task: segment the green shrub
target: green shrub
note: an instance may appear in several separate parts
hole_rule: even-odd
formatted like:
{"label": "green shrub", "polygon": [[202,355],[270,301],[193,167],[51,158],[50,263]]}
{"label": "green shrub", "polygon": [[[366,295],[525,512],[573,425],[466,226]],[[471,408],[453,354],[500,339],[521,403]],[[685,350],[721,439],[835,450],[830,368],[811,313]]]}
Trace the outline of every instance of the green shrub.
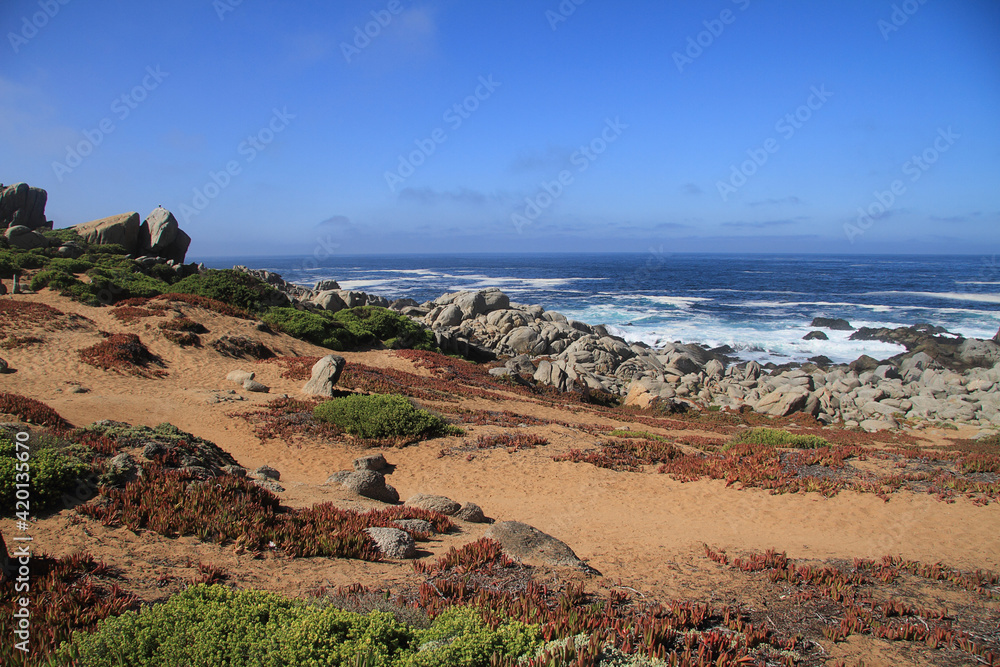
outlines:
{"label": "green shrub", "polygon": [[60,270],[70,274],[84,273],[94,267],[93,263],[83,259],[58,258],[51,258],[46,265],[46,269],[55,270]]}
{"label": "green shrub", "polygon": [[793,434],[783,430],[767,428],[752,428],[737,435],[732,443],[739,443],[756,444],[777,447],[785,447],[806,449],[830,446],[828,441],[818,436],[810,435]]}
{"label": "green shrub", "polygon": [[128,254],[126,248],[119,244],[103,244],[99,245],[92,245],[88,248],[90,253],[101,255],[109,255],[124,256]]}
{"label": "green shrub", "polygon": [[433,334],[408,318],[389,309],[365,306],[340,311],[332,314],[325,311],[311,312],[288,307],[282,308],[271,308],[263,317],[264,322],[283,333],[335,350],[347,350],[365,346],[381,345],[395,349],[412,349],[435,350]]}
{"label": "green shrub", "polygon": [[342,324],[333,320],[329,314],[304,311],[289,307],[269,309],[262,318],[265,323],[277,330],[297,338],[334,350],[344,350],[354,347],[355,339],[354,335]]}
{"label": "green shrub", "polygon": [[426,411],[416,408],[403,396],[378,394],[368,395],[356,394],[321,403],[314,408],[314,417],[319,420],[336,424],[350,434],[365,438],[385,438],[395,436],[427,436],[455,433],[457,429],[438,417]]}
{"label": "green shrub", "polygon": [[64,244],[71,241],[85,248],[90,245],[71,228],[65,228],[61,229],[43,231],[42,234],[47,238],[60,244]]}
{"label": "green shrub", "polygon": [[287,298],[272,287],[248,274],[230,269],[222,270],[211,269],[201,273],[191,275],[175,283],[169,291],[197,295],[211,298],[253,312],[262,312],[273,306],[282,306],[288,303]]}
{"label": "green shrub", "polygon": [[36,269],[43,268],[47,262],[47,257],[38,250],[24,251],[15,250],[10,251],[12,252],[12,261],[15,267],[22,270]]}
{"label": "green shrub", "polygon": [[417,652],[404,657],[397,664],[407,667],[477,667],[490,665],[493,655],[508,658],[517,658],[521,656],[532,656],[541,645],[541,635],[537,627],[514,621],[508,622],[491,631],[475,610],[467,607],[454,607],[439,615],[430,628],[417,634],[418,645]]}
{"label": "green shrub", "polygon": [[433,334],[407,317],[389,309],[369,306],[340,310],[334,314],[332,319],[346,327],[356,338],[355,346],[371,344],[381,342],[388,347],[399,349],[407,348],[429,350],[435,349]]}
{"label": "green shrub", "polygon": [[493,655],[514,658],[533,655],[541,644],[539,628],[512,621],[491,629],[472,608],[453,608],[440,614],[429,628],[420,630],[396,621],[391,614],[375,611],[366,615],[290,600],[273,593],[258,591],[235,591],[224,587],[198,585],[177,594],[164,603],[103,620],[94,633],[77,632],[60,650],[61,659],[76,658],[89,667],[115,667],[125,664],[137,667],[210,667],[235,665],[260,667],[353,666],[362,655],[370,667],[488,667]]}
{"label": "green shrub", "polygon": [[142,297],[152,297],[171,290],[167,283],[141,273],[133,261],[134,271],[121,268],[113,268],[95,267],[86,273],[92,280],[86,291],[100,303],[110,303],[131,298]]}
{"label": "green shrub", "polygon": [[20,270],[14,261],[14,253],[8,250],[0,250],[0,279],[10,279],[15,273],[20,274]]}
{"label": "green shrub", "polygon": [[30,456],[25,463],[18,458],[18,453],[26,450],[18,450],[15,443],[7,437],[0,437],[0,501],[2,508],[0,515],[12,516],[16,509],[16,483],[24,481],[25,477],[17,478],[18,473],[24,473],[26,466],[30,485],[30,512],[34,515],[38,510],[53,507],[62,495],[77,485],[79,478],[89,470],[89,466],[51,446],[33,443],[29,451]]}
{"label": "green shrub", "polygon": [[70,274],[60,270],[52,270],[46,269],[35,274],[32,278],[30,284],[31,291],[38,291],[47,287],[54,290],[62,291],[76,285],[82,285],[83,283]]}

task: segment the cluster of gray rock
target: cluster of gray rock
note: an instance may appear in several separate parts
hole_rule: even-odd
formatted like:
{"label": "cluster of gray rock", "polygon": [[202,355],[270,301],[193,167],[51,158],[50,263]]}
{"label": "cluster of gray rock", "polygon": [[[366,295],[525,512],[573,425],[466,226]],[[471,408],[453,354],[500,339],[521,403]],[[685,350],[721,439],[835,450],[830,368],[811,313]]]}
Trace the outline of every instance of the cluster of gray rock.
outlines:
{"label": "cluster of gray rock", "polygon": [[[328,477],[325,484],[342,488],[357,495],[389,504],[399,504],[399,493],[385,481],[385,474],[392,468],[381,453],[356,458],[352,463],[353,469],[335,472]],[[410,532],[435,533],[432,523],[419,519],[402,519],[394,522],[394,527],[373,527],[366,530],[376,544],[383,556],[397,559],[412,558],[416,556],[415,543]],[[460,504],[444,496],[417,494],[408,499],[403,505],[437,512],[470,523],[483,523],[488,521],[479,506],[473,503]]]}
{"label": "cluster of gray rock", "polygon": [[[776,417],[803,411],[823,421],[877,430],[897,427],[899,417],[963,422],[1000,427],[1000,333],[992,340],[964,339],[927,325],[890,330],[857,330],[851,337],[857,340],[881,340],[906,346],[907,352],[881,362],[864,356],[850,365],[833,365],[823,360],[795,367],[765,368],[755,362],[734,363],[727,348],[711,349],[695,344],[669,343],[657,349],[610,334],[604,326],[584,324],[539,306],[514,303],[500,289],[454,292],[421,304],[410,299],[390,300],[361,292],[340,290],[335,281],[318,282],[314,289],[291,285],[273,273],[265,278],[294,301],[330,311],[367,304],[392,308],[432,330],[439,348],[475,359],[504,359],[504,366],[491,369],[491,374],[522,381],[526,378],[566,391],[583,389],[619,396],[625,404],[671,411],[693,405],[738,409],[745,407]],[[847,321],[818,318],[811,323],[818,329],[853,330]]]}
{"label": "cluster of gray rock", "polygon": [[138,262],[148,267],[157,264],[164,263],[173,266],[182,266],[192,238],[181,229],[173,214],[165,208],[157,207],[141,223],[138,213],[130,212],[80,224],[71,228],[81,237],[89,243],[102,245],[117,244],[122,246],[127,254],[136,256]]}

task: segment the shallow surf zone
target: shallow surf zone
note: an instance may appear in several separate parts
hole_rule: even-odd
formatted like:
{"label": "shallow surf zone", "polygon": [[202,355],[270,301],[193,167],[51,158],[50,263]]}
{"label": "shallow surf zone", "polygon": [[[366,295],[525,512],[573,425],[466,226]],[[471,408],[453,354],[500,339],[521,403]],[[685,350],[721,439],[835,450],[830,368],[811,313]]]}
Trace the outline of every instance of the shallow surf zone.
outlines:
{"label": "shallow surf zone", "polygon": [[825,357],[836,363],[847,363],[864,354],[883,359],[905,351],[901,346],[871,341],[850,341],[848,332],[822,330],[828,340],[804,340],[815,317],[847,319],[854,327],[902,327],[927,322],[968,338],[992,338],[1000,325],[1000,298],[990,264],[977,257],[898,257],[659,255],[625,254],[555,255],[535,254],[354,256],[338,258],[335,264],[313,268],[300,258],[216,260],[213,265],[221,268],[241,263],[278,272],[288,280],[310,287],[320,279],[336,279],[343,289],[364,291],[391,298],[411,298],[421,303],[454,291],[500,288],[515,302],[540,305],[591,325],[604,324],[624,339],[657,347],[670,342],[698,343],[711,347],[730,346],[738,359],[767,363],[803,362],[815,357]]}

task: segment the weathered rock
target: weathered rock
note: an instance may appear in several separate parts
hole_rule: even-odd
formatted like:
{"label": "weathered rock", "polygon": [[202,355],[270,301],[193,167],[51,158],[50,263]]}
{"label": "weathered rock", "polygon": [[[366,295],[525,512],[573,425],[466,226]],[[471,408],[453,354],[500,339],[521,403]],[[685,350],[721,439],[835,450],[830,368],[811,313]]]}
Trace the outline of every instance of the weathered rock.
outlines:
{"label": "weathered rock", "polygon": [[414,557],[416,549],[413,537],[405,531],[398,528],[384,527],[371,527],[364,530],[370,536],[384,557],[394,559],[406,559]]}
{"label": "weathered rock", "polygon": [[849,368],[853,371],[860,373],[867,371],[874,371],[881,363],[868,355],[863,355],[849,364]]}
{"label": "weathered rock", "polygon": [[444,496],[425,494],[417,494],[407,499],[404,505],[437,512],[450,516],[462,509],[460,504]]}
{"label": "weathered rock", "polygon": [[457,519],[472,523],[485,523],[488,521],[482,509],[477,504],[470,502],[465,502],[453,516]]}
{"label": "weathered rock", "polygon": [[802,340],[829,340],[828,335],[821,331],[811,331],[804,336]]}
{"label": "weathered rock", "polygon": [[160,256],[162,252],[172,244],[177,236],[179,225],[171,212],[161,207],[157,207],[147,217],[139,227],[138,242],[138,252]]}
{"label": "weathered rock", "polygon": [[340,296],[338,288],[320,292],[312,299],[312,303],[330,312],[337,312],[347,308],[347,304]]}
{"label": "weathered rock", "polygon": [[234,382],[241,385],[248,380],[253,380],[255,377],[255,373],[239,370],[234,370],[227,374],[226,379],[228,381]]}
{"label": "weathered rock", "polygon": [[271,479],[276,481],[280,481],[280,472],[272,467],[267,465],[262,465],[255,470],[252,474],[253,477],[264,479]]}
{"label": "weathered rock", "polygon": [[263,393],[269,393],[269,387],[253,379],[246,379],[243,383],[243,388],[248,391],[252,392]]}
{"label": "weathered rock", "polygon": [[15,225],[7,228],[5,232],[5,236],[11,247],[25,249],[45,248],[49,246],[49,240],[42,234],[26,226],[20,225]]}
{"label": "weathered rock", "polygon": [[138,471],[138,466],[136,462],[130,454],[123,452],[109,459],[108,466],[116,485],[123,485],[136,479]]}
{"label": "weathered rock", "polygon": [[807,388],[793,385],[785,385],[766,395],[756,404],[756,410],[772,416],[781,417],[786,416],[803,409],[808,401],[810,392]]}
{"label": "weathered rock", "polygon": [[328,279],[317,281],[314,286],[313,291],[318,293],[330,290],[340,290],[341,288],[336,280]]}
{"label": "weathered rock", "polygon": [[958,355],[962,362],[970,366],[977,367],[985,367],[990,368],[1000,361],[1000,345],[990,340],[985,340],[967,339],[958,346]]}
{"label": "weathered rock", "polygon": [[400,519],[393,522],[395,526],[401,529],[421,533],[428,533],[433,534],[436,532],[430,522],[422,519]]}
{"label": "weathered rock", "polygon": [[897,379],[901,377],[897,369],[893,366],[889,364],[883,364],[874,369],[875,376],[882,380]]}
{"label": "weathered rock", "polygon": [[[339,482],[342,487],[359,495],[386,503],[394,504],[399,502],[399,495],[395,488],[387,484],[383,475],[378,472],[369,470],[349,472],[345,475],[339,475],[335,482]],[[326,481],[330,484],[333,479],[334,475]]]}
{"label": "weathered rock", "polygon": [[704,367],[705,376],[709,378],[719,379],[723,378],[725,367],[718,359],[710,359]]}
{"label": "weathered rock", "polygon": [[45,208],[47,200],[47,192],[43,189],[29,186],[22,182],[6,187],[0,186],[0,228],[7,228],[13,226],[24,226],[33,230],[49,226],[45,218]]}
{"label": "weathered rock", "polygon": [[492,539],[500,543],[505,553],[524,562],[541,564],[546,566],[569,567],[589,571],[594,571],[579,559],[570,547],[563,542],[527,524],[513,521],[495,523],[483,536]]}
{"label": "weathered rock", "polygon": [[302,388],[303,393],[320,396],[332,397],[337,382],[346,363],[344,358],[334,354],[330,354],[317,361],[312,368],[311,378]]}
{"label": "weathered rock", "polygon": [[101,245],[116,244],[123,246],[127,253],[134,254],[139,248],[139,240],[140,219],[138,213],[130,212],[76,225],[72,229],[82,238],[89,243]]}
{"label": "weathered rock", "polygon": [[4,359],[0,357],[0,374],[5,374],[10,370],[8,362]]}
{"label": "weathered rock", "polygon": [[168,261],[172,261],[178,264],[183,264],[192,239],[187,233],[178,228],[173,241],[159,251],[159,255]]}
{"label": "weathered rock", "polygon": [[854,328],[847,320],[838,318],[826,318],[819,317],[814,318],[810,326],[816,328],[826,328],[831,330],[848,331],[854,330]]}
{"label": "weathered rock", "polygon": [[258,486],[267,490],[273,493],[280,493],[285,491],[285,488],[273,480],[265,478],[253,478],[251,481]]}
{"label": "weathered rock", "polygon": [[374,454],[354,459],[352,463],[354,470],[368,470],[379,471],[388,467],[388,464],[383,454]]}
{"label": "weathered rock", "polygon": [[462,322],[463,316],[460,307],[454,304],[450,304],[445,306],[435,319],[432,326],[435,328],[456,326]]}
{"label": "weathered rock", "polygon": [[225,474],[233,476],[242,478],[247,477],[247,473],[246,469],[239,465],[226,465],[221,467],[221,471]]}

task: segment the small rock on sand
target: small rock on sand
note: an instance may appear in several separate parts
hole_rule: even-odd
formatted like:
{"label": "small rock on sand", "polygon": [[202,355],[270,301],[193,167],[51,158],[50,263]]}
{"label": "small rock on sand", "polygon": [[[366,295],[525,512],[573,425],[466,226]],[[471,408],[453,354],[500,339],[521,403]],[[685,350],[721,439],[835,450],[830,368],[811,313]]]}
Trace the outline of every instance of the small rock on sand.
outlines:
{"label": "small rock on sand", "polygon": [[413,558],[416,550],[414,539],[405,531],[397,528],[383,527],[371,527],[364,530],[372,538],[382,555],[388,558],[397,559]]}
{"label": "small rock on sand", "polygon": [[523,561],[533,562],[548,566],[569,567],[593,573],[597,572],[577,557],[571,548],[563,542],[525,523],[513,521],[495,523],[483,536],[501,543],[505,554]]}

